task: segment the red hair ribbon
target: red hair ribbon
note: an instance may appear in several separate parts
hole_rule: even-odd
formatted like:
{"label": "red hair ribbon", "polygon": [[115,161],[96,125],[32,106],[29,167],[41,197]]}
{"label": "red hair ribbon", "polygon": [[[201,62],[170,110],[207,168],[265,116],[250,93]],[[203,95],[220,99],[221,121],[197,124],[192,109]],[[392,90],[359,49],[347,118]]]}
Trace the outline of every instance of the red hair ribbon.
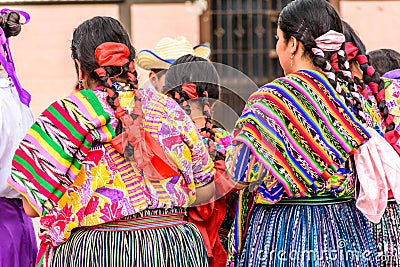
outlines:
{"label": "red hair ribbon", "polygon": [[109,66],[122,66],[129,62],[130,51],[129,49],[125,44],[113,42],[105,42],[98,46],[95,51],[95,55],[96,61],[99,65],[100,67]]}
{"label": "red hair ribbon", "polygon": [[396,151],[396,152],[400,154],[399,148],[395,145],[396,143],[399,139],[399,133],[395,130],[391,130],[393,131],[386,132],[384,136],[387,141],[389,142]]}
{"label": "red hair ribbon", "polygon": [[360,65],[364,64],[368,64],[368,58],[364,55],[360,55],[356,56],[356,58]]}
{"label": "red hair ribbon", "polygon": [[[100,77],[105,77],[107,75],[106,71],[103,67],[99,67],[101,68],[98,68],[94,70],[98,75]],[[111,87],[112,81],[109,77],[107,80],[107,82]]]}
{"label": "red hair ribbon", "polygon": [[198,96],[196,90],[196,85],[193,83],[187,83],[182,85],[182,90],[187,94],[190,99],[194,99],[199,97]]}
{"label": "red hair ribbon", "polygon": [[351,42],[346,42],[345,45],[345,51],[348,56],[348,59],[346,60],[350,61],[355,58],[358,54],[358,52],[359,52],[357,47]]}
{"label": "red hair ribbon", "polygon": [[[377,100],[379,103],[383,101],[385,98],[385,90],[380,90],[377,94],[376,99],[377,97]],[[378,91],[378,88],[377,89]]]}
{"label": "red hair ribbon", "polygon": [[128,77],[130,81],[135,82],[136,80],[136,76],[131,73],[132,72],[127,72]]}
{"label": "red hair ribbon", "polygon": [[[390,114],[388,114],[388,116],[385,121],[385,122],[387,126],[391,124],[394,120],[395,116],[394,116]],[[383,89],[382,91],[384,91]]]}
{"label": "red hair ribbon", "polygon": [[374,75],[375,71],[375,70],[372,66],[368,66],[366,71],[367,71],[368,76],[372,77]]}
{"label": "red hair ribbon", "polygon": [[94,70],[98,75],[99,77],[103,77],[106,76],[106,71],[103,67],[99,67],[101,68],[98,68]]}
{"label": "red hair ribbon", "polygon": [[131,61],[129,65],[129,68],[132,73],[135,71],[135,66],[133,61]]}
{"label": "red hair ribbon", "polygon": [[113,138],[111,142],[113,146],[119,153],[123,154],[129,142],[133,147],[134,152],[133,156],[138,168],[143,170],[143,173],[146,178],[150,180],[160,180],[180,175],[178,169],[171,163],[160,144],[144,129],[142,123],[143,115],[141,99],[140,93],[135,89],[135,105],[132,113],[138,116],[134,119],[128,114],[124,112],[115,116],[119,116],[125,130],[126,131]]}
{"label": "red hair ribbon", "polygon": [[335,72],[341,71],[340,70],[338,64],[338,55],[339,54],[335,53],[331,56],[330,63],[331,65]]}

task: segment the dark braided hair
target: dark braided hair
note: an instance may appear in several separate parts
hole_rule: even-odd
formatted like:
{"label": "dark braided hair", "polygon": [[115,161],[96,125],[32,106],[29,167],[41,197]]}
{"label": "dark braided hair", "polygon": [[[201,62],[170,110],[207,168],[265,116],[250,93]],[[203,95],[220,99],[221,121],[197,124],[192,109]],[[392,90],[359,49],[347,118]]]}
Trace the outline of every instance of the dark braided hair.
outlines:
{"label": "dark braided hair", "polygon": [[[108,104],[115,110],[119,109],[118,93],[115,87],[112,83],[112,79],[115,77],[125,78],[131,89],[133,90],[137,89],[137,84],[138,84],[136,71],[131,71],[130,66],[135,58],[135,50],[130,41],[129,35],[118,20],[110,17],[97,16],[84,22],[74,30],[71,49],[72,53],[72,58],[79,61],[82,70],[89,75],[90,79],[100,82],[105,88],[109,89],[107,99]],[[99,66],[95,57],[95,51],[98,46],[107,42],[121,43],[127,46],[130,52],[129,58],[129,62],[121,67],[115,66]],[[122,132],[122,123],[119,118],[116,130],[116,136]],[[104,71],[100,76],[98,71],[96,72],[99,68],[103,68],[105,72]],[[75,62],[76,69],[78,70],[78,64]]]}
{"label": "dark braided hair", "polygon": [[6,37],[8,38],[12,36],[16,36],[21,32],[20,15],[20,14],[14,11],[7,11],[9,12],[1,13],[0,16],[0,26],[3,30],[5,34]]}
{"label": "dark braided hair", "polygon": [[[339,33],[343,33],[342,23],[340,17],[333,7],[326,0],[296,0],[288,4],[282,11],[279,17],[278,22],[279,27],[282,31],[286,43],[292,36],[303,44],[306,56],[310,57],[314,65],[318,67],[324,72],[332,86],[335,88],[346,104],[360,121],[365,122],[365,115],[363,112],[363,107],[361,98],[358,94],[356,87],[352,78],[349,66],[347,60],[347,56],[344,50],[344,43],[338,51],[321,51],[321,54],[313,52],[313,49],[317,48],[316,39],[331,30]],[[336,71],[331,64],[331,60],[334,55],[337,58],[338,68]],[[340,85],[347,82],[348,91],[342,90]],[[314,11],[319,9],[319,13]]]}
{"label": "dark braided hair", "polygon": [[[215,134],[213,130],[213,125],[210,110],[210,104],[209,99],[219,99],[220,90],[218,73],[212,64],[203,58],[191,55],[186,55],[177,59],[168,70],[166,74],[164,89],[163,91],[172,97],[185,111],[189,115],[191,115],[191,110],[189,104],[187,103],[189,100],[196,101],[201,105],[203,114],[206,121],[204,127],[199,130],[204,133],[213,141],[215,141]],[[190,97],[183,87],[189,84],[194,84],[197,96],[196,98]],[[215,158],[216,155],[211,155]]]}
{"label": "dark braided hair", "polygon": [[[368,99],[368,93],[366,89],[370,89],[371,92],[376,101],[379,110],[382,116],[385,121],[388,117],[389,113],[384,96],[384,82],[381,78],[379,74],[372,66],[366,53],[366,49],[364,44],[351,26],[347,23],[343,21],[343,25],[345,34],[346,42],[347,42],[355,46],[358,50],[356,55],[351,61],[358,63],[363,73],[362,81],[358,77],[354,79],[361,93]],[[395,127],[394,121],[386,126],[385,132],[393,131]],[[369,88],[366,87],[367,84]]]}

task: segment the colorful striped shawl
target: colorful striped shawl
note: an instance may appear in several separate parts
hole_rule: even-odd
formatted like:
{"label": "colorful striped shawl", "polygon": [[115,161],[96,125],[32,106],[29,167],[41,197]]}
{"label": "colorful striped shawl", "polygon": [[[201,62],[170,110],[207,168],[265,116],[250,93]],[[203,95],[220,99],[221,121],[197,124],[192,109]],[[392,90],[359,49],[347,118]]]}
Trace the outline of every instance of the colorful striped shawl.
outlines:
{"label": "colorful striped shawl", "polygon": [[15,154],[12,165],[12,174],[8,184],[24,195],[39,215],[43,216],[55,206],[68,188],[74,181],[82,165],[83,160],[91,148],[93,141],[109,142],[115,134],[109,122],[110,118],[103,108],[96,95],[90,90],[83,90],[78,93],[56,102],[44,111],[28,132]]}
{"label": "colorful striped shawl", "polygon": [[[295,198],[316,195],[326,182],[332,183],[332,179],[338,168],[360,146],[370,138],[369,134],[341,99],[324,75],[315,71],[303,70],[275,80],[262,87],[250,97],[244,110],[236,125],[236,135],[234,142],[237,146],[232,147],[229,155],[235,155],[245,145],[255,157],[269,172],[263,179],[255,195],[251,194],[247,188],[240,192],[237,207],[237,212],[230,239],[230,261],[234,260],[242,245],[242,237],[246,234],[248,214],[255,203],[274,203],[280,200],[285,193],[288,197]],[[240,173],[240,163],[233,167],[228,158],[227,164],[233,169],[228,171],[233,174]],[[258,182],[250,175],[240,182]],[[250,155],[238,153],[238,159],[233,160],[247,159]],[[250,161],[250,166],[256,165]]]}
{"label": "colorful striped shawl", "polygon": [[244,110],[236,125],[238,134],[235,138],[235,142],[244,143],[269,172],[265,179],[275,178],[281,183],[288,197],[301,196],[304,191],[318,188],[335,173],[340,165],[360,146],[368,140],[370,136],[367,131],[346,106],[324,75],[315,71],[303,70],[277,79],[261,88],[250,97]]}

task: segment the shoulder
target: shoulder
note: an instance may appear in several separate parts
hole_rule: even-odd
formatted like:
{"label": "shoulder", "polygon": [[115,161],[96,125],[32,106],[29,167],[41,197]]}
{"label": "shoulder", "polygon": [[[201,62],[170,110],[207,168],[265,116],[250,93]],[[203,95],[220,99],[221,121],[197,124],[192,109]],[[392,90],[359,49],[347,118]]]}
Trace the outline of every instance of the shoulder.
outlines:
{"label": "shoulder", "polygon": [[24,117],[25,115],[33,120],[33,116],[31,111],[29,107],[20,102],[19,98],[18,93],[11,80],[10,79],[1,77],[0,80],[0,108],[2,112],[2,115],[6,115],[8,117],[14,117],[18,114],[20,114]]}
{"label": "shoulder", "polygon": [[176,121],[185,121],[186,117],[185,118],[186,113],[184,111],[176,101],[169,97],[151,88],[145,88],[140,90],[144,112],[147,113],[161,112],[165,114],[165,117],[169,118]]}

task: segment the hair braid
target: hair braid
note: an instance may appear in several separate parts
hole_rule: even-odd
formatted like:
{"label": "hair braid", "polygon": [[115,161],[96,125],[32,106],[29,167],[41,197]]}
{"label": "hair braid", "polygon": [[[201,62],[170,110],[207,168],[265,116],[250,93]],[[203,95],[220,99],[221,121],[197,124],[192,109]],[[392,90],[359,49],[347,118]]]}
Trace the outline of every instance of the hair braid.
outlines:
{"label": "hair braid", "polygon": [[[378,72],[375,71],[370,62],[368,56],[363,55],[359,55],[355,57],[361,68],[363,72],[363,80],[364,84],[368,85],[368,86],[377,102],[377,106],[382,115],[385,120],[389,117],[389,110],[386,104],[385,95],[385,91],[384,80],[382,80]],[[385,133],[391,131],[395,129],[395,125],[393,121],[390,124],[386,125]],[[363,95],[367,95],[366,89],[369,89],[364,86],[360,85],[361,88],[363,88]],[[359,79],[357,82],[362,83]]]}
{"label": "hair braid", "polygon": [[186,102],[189,100],[189,96],[182,90],[182,86],[179,86],[169,91],[170,96],[177,102],[186,113],[187,115],[191,116],[191,110],[190,105]]}
{"label": "hair braid", "polygon": [[213,125],[212,121],[210,105],[208,98],[208,93],[206,90],[206,85],[202,86],[200,86],[196,84],[196,88],[199,88],[198,92],[200,99],[201,97],[201,102],[203,115],[205,119],[205,123],[204,127],[199,130],[202,132],[206,132],[207,136],[213,141],[215,141],[215,133],[213,129]]}
{"label": "hair braid", "polygon": [[[94,72],[98,75],[102,85],[105,87],[107,94],[108,94],[106,99],[108,104],[117,112],[117,111],[121,113],[122,109],[120,106],[119,98],[119,94],[117,90],[112,83],[112,81],[110,77],[110,68],[112,67],[99,67],[101,68],[97,68]],[[121,133],[123,128],[122,126],[122,122],[119,117],[120,116],[116,116],[118,123],[115,130],[116,135],[120,134]]]}
{"label": "hair braid", "polygon": [[[359,120],[364,123],[366,122],[361,97],[358,93],[355,87],[354,81],[349,76],[349,68],[346,55],[343,50],[340,50],[336,53],[338,58],[338,65],[339,69],[335,70],[330,63],[326,58],[316,54],[313,58],[313,64],[321,68],[325,74],[328,80],[335,89],[347,106],[350,108],[357,118]],[[349,91],[343,90],[340,84],[340,80],[347,82],[348,86],[347,87]],[[331,58],[332,53],[326,53],[329,58]]]}
{"label": "hair braid", "polygon": [[349,92],[347,104],[354,109],[356,116],[360,121],[364,123],[366,122],[365,117],[363,100],[358,90],[355,82],[352,78],[352,75],[349,63],[347,59],[347,55],[345,52],[345,42],[340,49],[337,54],[339,70],[336,72],[337,76],[348,83],[348,88]]}
{"label": "hair braid", "polygon": [[138,89],[138,85],[137,72],[134,68],[134,63],[135,62],[131,61],[122,66],[123,70],[123,72],[127,74],[128,78],[127,77],[127,82],[130,86],[131,89]]}
{"label": "hair braid", "polygon": [[187,102],[190,100],[195,100],[200,106],[205,122],[204,126],[200,130],[201,133],[207,137],[208,146],[208,150],[211,156],[214,160],[221,159],[225,159],[221,152],[218,152],[215,143],[215,132],[213,128],[213,124],[210,107],[210,99],[218,99],[220,90],[219,85],[219,77],[217,72],[213,65],[205,59],[191,55],[185,55],[176,60],[169,69],[166,74],[164,90],[183,108],[188,115],[192,114],[190,106]]}

